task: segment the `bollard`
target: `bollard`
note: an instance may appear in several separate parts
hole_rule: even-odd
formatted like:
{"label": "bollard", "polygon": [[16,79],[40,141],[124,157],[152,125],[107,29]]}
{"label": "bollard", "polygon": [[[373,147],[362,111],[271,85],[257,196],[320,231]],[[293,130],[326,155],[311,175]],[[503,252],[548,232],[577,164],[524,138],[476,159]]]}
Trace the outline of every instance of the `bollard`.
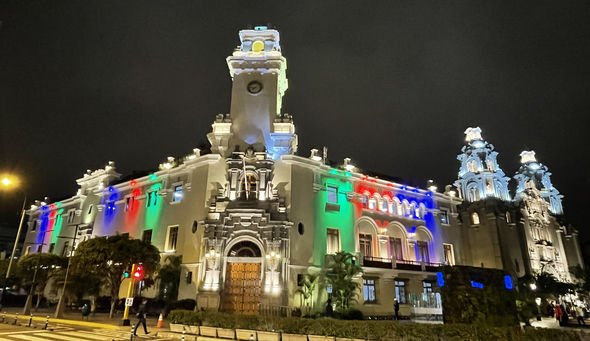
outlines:
{"label": "bollard", "polygon": [[48,329],[49,319],[49,314],[48,316],[47,314],[46,319],[45,325],[43,329],[47,330]]}
{"label": "bollard", "polygon": [[33,318],[33,316],[31,312],[30,317],[28,324],[28,327],[31,327]]}
{"label": "bollard", "polygon": [[130,339],[130,341],[133,341],[134,339],[134,330],[133,326],[131,326]]}
{"label": "bollard", "polygon": [[184,341],[185,341],[185,333],[186,333],[183,329],[182,336],[181,340]]}
{"label": "bollard", "polygon": [[17,314],[16,312],[15,317],[13,324],[16,325],[18,321],[18,312]]}
{"label": "bollard", "polygon": [[252,341],[254,340],[254,336],[255,335],[251,334],[249,340]]}

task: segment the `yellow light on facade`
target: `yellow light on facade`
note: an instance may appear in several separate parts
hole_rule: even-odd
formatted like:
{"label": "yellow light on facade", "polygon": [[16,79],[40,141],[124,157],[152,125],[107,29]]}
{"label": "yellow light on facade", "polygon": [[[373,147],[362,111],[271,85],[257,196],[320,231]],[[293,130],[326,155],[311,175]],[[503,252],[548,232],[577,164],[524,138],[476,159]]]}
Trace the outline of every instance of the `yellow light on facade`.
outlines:
{"label": "yellow light on facade", "polygon": [[257,40],[259,41],[255,41],[252,45],[252,51],[255,52],[260,52],[264,50],[264,43],[265,42]]}

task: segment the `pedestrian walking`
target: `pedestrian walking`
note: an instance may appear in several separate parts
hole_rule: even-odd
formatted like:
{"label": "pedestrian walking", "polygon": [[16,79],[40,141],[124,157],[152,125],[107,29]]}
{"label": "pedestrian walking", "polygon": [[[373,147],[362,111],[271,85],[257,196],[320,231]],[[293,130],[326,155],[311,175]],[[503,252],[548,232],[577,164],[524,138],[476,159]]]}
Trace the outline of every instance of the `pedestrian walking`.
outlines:
{"label": "pedestrian walking", "polygon": [[576,317],[579,325],[581,325],[585,326],[584,316],[585,312],[582,306],[580,305],[578,305],[575,310],[576,314]]}
{"label": "pedestrian walking", "polygon": [[86,302],[81,309],[81,311],[83,319],[87,320],[89,319],[90,309],[89,305]]}
{"label": "pedestrian walking", "polygon": [[398,298],[394,298],[394,318],[395,320],[399,320],[399,303],[397,299]]}
{"label": "pedestrian walking", "polygon": [[138,309],[136,316],[138,320],[134,328],[134,336],[137,336],[137,330],[140,324],[144,325],[143,326],[144,331],[146,335],[149,334],[146,324],[147,304],[147,299],[143,299]]}

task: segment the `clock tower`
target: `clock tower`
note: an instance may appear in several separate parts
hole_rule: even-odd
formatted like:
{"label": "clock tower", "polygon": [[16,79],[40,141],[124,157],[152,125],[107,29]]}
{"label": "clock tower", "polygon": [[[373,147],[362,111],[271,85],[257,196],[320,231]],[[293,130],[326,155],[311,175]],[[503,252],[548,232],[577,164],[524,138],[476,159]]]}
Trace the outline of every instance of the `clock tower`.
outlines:
{"label": "clock tower", "polygon": [[213,126],[213,131],[208,137],[212,145],[212,150],[226,156],[235,151],[245,152],[250,147],[257,152],[265,151],[276,160],[283,154],[290,154],[296,151],[297,145],[297,138],[291,116],[281,113],[282,98],[288,87],[288,81],[286,76],[287,62],[281,52],[279,31],[263,26],[259,26],[254,29],[241,30],[239,34],[240,44],[227,59],[228,68],[233,81],[232,90],[231,107],[229,115],[219,115]]}

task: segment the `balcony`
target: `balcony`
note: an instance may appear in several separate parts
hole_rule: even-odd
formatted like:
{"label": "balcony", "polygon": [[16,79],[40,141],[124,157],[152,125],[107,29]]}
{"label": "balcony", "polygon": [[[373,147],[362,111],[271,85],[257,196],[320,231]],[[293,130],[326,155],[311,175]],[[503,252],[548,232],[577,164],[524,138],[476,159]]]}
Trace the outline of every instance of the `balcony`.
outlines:
{"label": "balcony", "polygon": [[438,263],[427,263],[418,261],[402,260],[398,260],[392,263],[392,259],[388,258],[370,257],[362,257],[362,266],[367,267],[389,269],[395,269],[413,271],[419,271],[434,272],[438,271],[442,264]]}

